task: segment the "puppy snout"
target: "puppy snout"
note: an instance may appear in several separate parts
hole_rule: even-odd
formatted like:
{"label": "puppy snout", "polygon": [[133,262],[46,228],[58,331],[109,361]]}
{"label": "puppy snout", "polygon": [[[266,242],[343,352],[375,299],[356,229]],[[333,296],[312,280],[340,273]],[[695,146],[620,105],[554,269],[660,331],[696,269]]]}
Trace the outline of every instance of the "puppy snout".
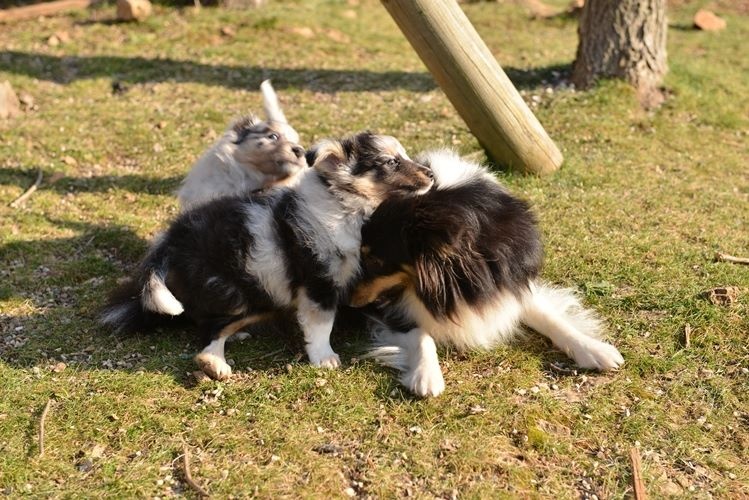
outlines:
{"label": "puppy snout", "polygon": [[302,158],[305,154],[305,150],[300,146],[294,146],[292,147],[292,151],[296,156],[298,158]]}
{"label": "puppy snout", "polygon": [[434,175],[433,171],[429,168],[425,167],[422,166],[421,168],[422,172],[431,180],[434,180]]}

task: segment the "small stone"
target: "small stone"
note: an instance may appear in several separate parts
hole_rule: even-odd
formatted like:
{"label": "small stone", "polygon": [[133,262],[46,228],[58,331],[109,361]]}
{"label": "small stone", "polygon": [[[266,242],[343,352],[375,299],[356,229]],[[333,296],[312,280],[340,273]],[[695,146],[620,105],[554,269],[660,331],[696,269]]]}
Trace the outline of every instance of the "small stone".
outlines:
{"label": "small stone", "polygon": [[20,102],[16,94],[11,85],[8,81],[0,82],[0,119],[11,118],[21,114],[20,106]]}
{"label": "small stone", "polygon": [[716,14],[709,10],[701,9],[695,15],[693,21],[695,27],[701,30],[708,31],[719,31],[725,29],[727,24],[725,20],[717,16]]}
{"label": "small stone", "polygon": [[91,458],[101,458],[103,455],[106,448],[106,446],[98,444],[96,444],[91,450],[89,454]]}
{"label": "small stone", "polygon": [[344,490],[344,494],[349,497],[354,497],[356,496],[356,492],[353,487],[349,487]]}
{"label": "small stone", "polygon": [[21,92],[18,97],[21,105],[27,110],[34,109],[35,105],[35,101],[34,97],[30,94],[26,92]]}
{"label": "small stone", "polygon": [[141,21],[150,16],[152,10],[152,6],[149,0],[117,0],[117,19],[123,21]]}
{"label": "small stone", "polygon": [[230,26],[223,26],[220,30],[221,35],[227,37],[235,37],[236,35],[236,31]]}
{"label": "small stone", "polygon": [[85,473],[90,472],[93,468],[93,461],[90,459],[84,459],[79,463],[77,467],[79,472]]}
{"label": "small stone", "polygon": [[64,371],[65,370],[67,366],[66,364],[62,362],[58,362],[52,367],[52,371],[56,373],[60,373]]}
{"label": "small stone", "polygon": [[422,432],[422,430],[420,426],[413,426],[409,428],[409,431],[414,434],[421,434]]}
{"label": "small stone", "polygon": [[62,158],[63,163],[70,166],[76,166],[78,163],[76,159],[71,156],[66,156]]}
{"label": "small stone", "polygon": [[329,39],[333,40],[335,42],[345,44],[350,42],[351,40],[349,36],[342,32],[334,29],[330,29],[325,32]]}
{"label": "small stone", "polygon": [[315,380],[315,385],[318,387],[322,387],[326,385],[327,384],[327,380],[324,378],[318,378],[316,379]]}
{"label": "small stone", "polygon": [[306,38],[313,38],[315,35],[314,31],[311,28],[307,27],[294,27],[290,29],[290,33]]}

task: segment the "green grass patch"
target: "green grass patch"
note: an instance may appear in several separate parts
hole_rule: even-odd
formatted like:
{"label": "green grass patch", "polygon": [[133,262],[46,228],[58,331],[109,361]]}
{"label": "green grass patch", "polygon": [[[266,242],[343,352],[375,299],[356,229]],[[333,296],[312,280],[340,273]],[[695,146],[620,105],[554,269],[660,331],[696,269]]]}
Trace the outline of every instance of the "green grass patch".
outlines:
{"label": "green grass patch", "polygon": [[[225,383],[193,381],[195,346],[182,325],[148,336],[121,338],[99,329],[94,318],[108,290],[133,269],[150,241],[178,211],[174,191],[194,160],[237,114],[260,110],[259,82],[272,77],[288,116],[306,143],[367,128],[397,136],[411,152],[444,145],[484,159],[478,144],[378,1],[275,1],[258,10],[191,9],[158,4],[152,17],[140,24],[111,23],[112,8],[2,25],[0,77],[34,98],[34,106],[18,118],[0,123],[0,436],[0,493],[12,497],[136,497],[193,496],[181,469],[183,445],[191,451],[193,477],[217,497],[342,497],[350,487],[357,495],[377,497],[623,497],[631,495],[629,449],[639,445],[646,488],[652,497],[747,497],[749,391],[749,271],[746,266],[713,262],[714,252],[749,255],[749,63],[745,54],[749,19],[726,7],[727,29],[716,34],[686,30],[697,4],[685,1],[670,10],[668,100],[657,112],[641,111],[628,85],[607,80],[585,93],[556,85],[569,71],[577,43],[575,19],[532,20],[511,1],[462,4],[469,17],[565,156],[564,168],[550,177],[536,178],[498,170],[499,179],[537,208],[546,246],[545,278],[578,289],[609,324],[609,336],[627,359],[622,371],[605,375],[572,371],[564,355],[533,335],[487,353],[441,352],[448,390],[437,400],[418,400],[405,393],[390,371],[357,358],[366,346],[365,336],[340,324],[332,341],[345,362],[342,371],[324,373],[306,366],[299,341],[270,328],[228,348],[237,376]],[[740,287],[739,299],[730,308],[710,304],[701,293],[726,284]],[[21,209],[6,206],[32,184],[40,168],[46,181]],[[38,426],[46,400],[54,400],[46,422],[46,455],[39,457]],[[690,324],[690,346],[685,345],[684,328]],[[63,44],[47,43],[56,32]]]}

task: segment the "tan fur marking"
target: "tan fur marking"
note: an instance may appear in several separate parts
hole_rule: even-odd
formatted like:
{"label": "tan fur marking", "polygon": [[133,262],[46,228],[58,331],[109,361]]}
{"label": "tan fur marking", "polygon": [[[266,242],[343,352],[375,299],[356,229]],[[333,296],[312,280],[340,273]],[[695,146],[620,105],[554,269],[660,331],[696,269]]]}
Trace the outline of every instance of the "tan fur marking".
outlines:
{"label": "tan fur marking", "polygon": [[370,281],[357,286],[350,301],[350,305],[354,307],[362,307],[373,302],[384,292],[397,286],[407,286],[412,282],[410,275],[403,271],[399,271],[391,275],[378,277]]}
{"label": "tan fur marking", "polygon": [[248,325],[263,321],[270,319],[274,316],[274,313],[264,313],[245,317],[234,322],[224,327],[219,334],[219,338],[229,337],[238,332],[242,328]]}

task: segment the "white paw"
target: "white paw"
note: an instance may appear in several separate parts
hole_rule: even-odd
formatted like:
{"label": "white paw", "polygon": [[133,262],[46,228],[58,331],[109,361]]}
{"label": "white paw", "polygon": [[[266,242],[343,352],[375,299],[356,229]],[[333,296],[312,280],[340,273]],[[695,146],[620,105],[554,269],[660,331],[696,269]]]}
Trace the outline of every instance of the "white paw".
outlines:
{"label": "white paw", "polygon": [[195,361],[203,372],[210,377],[216,380],[224,380],[229,378],[232,372],[231,368],[224,359],[210,352],[201,352],[195,357]]}
{"label": "white paw", "polygon": [[624,359],[616,347],[608,343],[592,338],[587,338],[585,343],[574,348],[570,355],[581,368],[594,369],[604,371],[618,368],[624,363]]}
{"label": "white paw", "polygon": [[418,396],[423,397],[433,397],[437,396],[443,392],[445,388],[444,379],[438,364],[437,366],[419,366],[404,373],[401,378],[401,383],[413,393]]}
{"label": "white paw", "polygon": [[316,367],[331,369],[337,368],[341,366],[340,358],[332,349],[329,345],[324,348],[320,348],[314,349],[309,346],[308,345],[307,350],[308,357],[311,364]]}

